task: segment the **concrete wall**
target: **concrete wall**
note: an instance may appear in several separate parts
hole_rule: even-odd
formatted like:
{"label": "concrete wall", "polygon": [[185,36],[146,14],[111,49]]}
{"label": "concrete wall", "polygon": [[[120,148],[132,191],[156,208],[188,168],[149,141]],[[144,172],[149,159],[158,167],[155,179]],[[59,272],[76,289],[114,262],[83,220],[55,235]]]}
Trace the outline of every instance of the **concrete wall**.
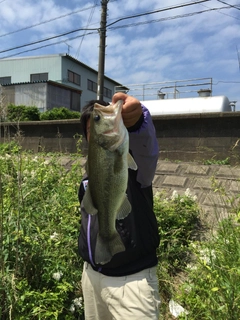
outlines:
{"label": "concrete wall", "polygon": [[215,159],[216,160],[225,160],[228,156],[231,160],[231,163],[238,163],[240,160],[240,112],[227,112],[225,113],[218,113],[183,115],[161,116],[153,118],[156,129],[157,136],[161,150],[160,159],[165,159],[186,161],[203,160]]}
{"label": "concrete wall", "polygon": [[[153,117],[153,121],[156,129],[156,133],[161,151],[158,159],[163,159],[186,161],[197,161],[214,159],[217,160],[225,160],[228,156],[233,164],[240,163],[240,112],[231,112],[227,113],[198,114],[186,115],[177,115]],[[23,122],[19,125],[10,123],[1,123],[1,135],[0,142],[8,141],[14,138],[19,129],[21,133],[19,140],[24,149],[29,149],[35,152],[41,151],[52,152],[63,152],[72,153],[77,151],[77,143],[78,137],[82,134],[79,120],[63,120],[61,121],[27,122]],[[81,149],[86,153],[86,144],[84,142]]]}

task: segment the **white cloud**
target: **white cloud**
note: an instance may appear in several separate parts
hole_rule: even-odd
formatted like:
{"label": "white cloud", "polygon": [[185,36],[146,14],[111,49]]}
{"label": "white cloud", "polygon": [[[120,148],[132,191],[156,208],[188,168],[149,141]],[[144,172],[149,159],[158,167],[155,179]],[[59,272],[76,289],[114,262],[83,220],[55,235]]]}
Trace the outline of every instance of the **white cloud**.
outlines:
{"label": "white cloud", "polygon": [[[116,1],[109,1],[107,23],[114,27],[130,25],[126,27],[112,30],[107,29],[105,70],[106,75],[124,84],[185,79],[203,77],[212,77],[215,84],[213,93],[227,95],[230,100],[239,100],[240,109],[240,92],[239,88],[240,74],[237,52],[237,46],[240,54],[240,11],[234,8],[211,11],[186,17],[179,17],[184,14],[191,14],[212,8],[218,8],[227,6],[216,0],[208,1],[201,4],[185,6],[186,2],[179,0],[156,0],[140,1],[120,0]],[[26,28],[27,29],[1,37],[1,46],[2,50],[63,33],[80,28],[99,28],[100,24],[101,11],[100,0],[94,8],[95,1],[74,0],[70,1],[60,0],[45,0],[38,2],[31,0],[6,0],[1,3],[0,20],[0,35]],[[97,69],[98,65],[99,41],[99,33],[89,34],[92,30],[76,32],[51,41],[54,43],[64,39],[65,42],[24,53],[26,55],[50,54],[68,52],[74,57],[93,68]],[[128,17],[153,10],[162,10],[162,12],[133,18]],[[27,50],[33,47],[27,47],[5,53],[0,53],[0,57]],[[228,0],[231,5],[240,5],[240,0]],[[151,20],[156,20],[151,23],[145,23]],[[78,35],[78,39],[70,40]],[[57,17],[66,15],[58,20]],[[179,5],[178,9],[172,8]],[[140,21],[142,25],[137,25]],[[79,11],[73,14],[69,13]]]}

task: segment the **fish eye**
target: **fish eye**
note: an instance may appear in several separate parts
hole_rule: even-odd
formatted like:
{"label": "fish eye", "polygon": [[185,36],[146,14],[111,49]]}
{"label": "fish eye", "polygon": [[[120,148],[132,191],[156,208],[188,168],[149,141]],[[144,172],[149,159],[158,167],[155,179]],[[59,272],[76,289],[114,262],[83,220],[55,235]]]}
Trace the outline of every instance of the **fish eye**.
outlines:
{"label": "fish eye", "polygon": [[96,122],[100,120],[100,115],[95,115],[94,117],[94,121],[96,121]]}

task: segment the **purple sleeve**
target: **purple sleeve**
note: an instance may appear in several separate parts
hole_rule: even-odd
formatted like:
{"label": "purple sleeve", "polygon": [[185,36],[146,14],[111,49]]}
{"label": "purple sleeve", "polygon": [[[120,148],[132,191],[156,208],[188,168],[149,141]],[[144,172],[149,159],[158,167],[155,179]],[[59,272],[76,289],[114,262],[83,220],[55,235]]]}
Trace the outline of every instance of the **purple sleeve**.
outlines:
{"label": "purple sleeve", "polygon": [[144,187],[150,186],[154,177],[157,163],[158,159],[159,151],[158,142],[156,136],[155,128],[153,124],[151,116],[149,111],[146,107],[142,105],[142,107],[144,118],[143,122],[141,126],[137,131],[129,133],[129,143],[130,149],[136,162],[138,166],[138,170],[137,181]]}

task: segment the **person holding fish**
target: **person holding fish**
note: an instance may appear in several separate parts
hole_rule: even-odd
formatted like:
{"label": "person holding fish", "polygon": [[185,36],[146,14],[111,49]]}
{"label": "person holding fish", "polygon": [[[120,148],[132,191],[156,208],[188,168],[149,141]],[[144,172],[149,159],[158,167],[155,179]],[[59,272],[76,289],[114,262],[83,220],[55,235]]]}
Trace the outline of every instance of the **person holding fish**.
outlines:
{"label": "person holding fish", "polygon": [[84,135],[88,142],[88,155],[86,165],[86,174],[81,182],[78,195],[81,206],[81,224],[78,242],[79,252],[84,261],[82,278],[85,320],[124,320],[129,319],[133,320],[146,319],[158,320],[160,302],[158,280],[156,273],[158,261],[156,251],[159,245],[159,238],[157,222],[153,209],[153,200],[152,181],[154,177],[159,151],[154,126],[148,109],[135,98],[124,93],[119,92],[114,95],[110,104],[104,101],[95,100],[91,101],[83,108],[81,116],[81,123]]}

